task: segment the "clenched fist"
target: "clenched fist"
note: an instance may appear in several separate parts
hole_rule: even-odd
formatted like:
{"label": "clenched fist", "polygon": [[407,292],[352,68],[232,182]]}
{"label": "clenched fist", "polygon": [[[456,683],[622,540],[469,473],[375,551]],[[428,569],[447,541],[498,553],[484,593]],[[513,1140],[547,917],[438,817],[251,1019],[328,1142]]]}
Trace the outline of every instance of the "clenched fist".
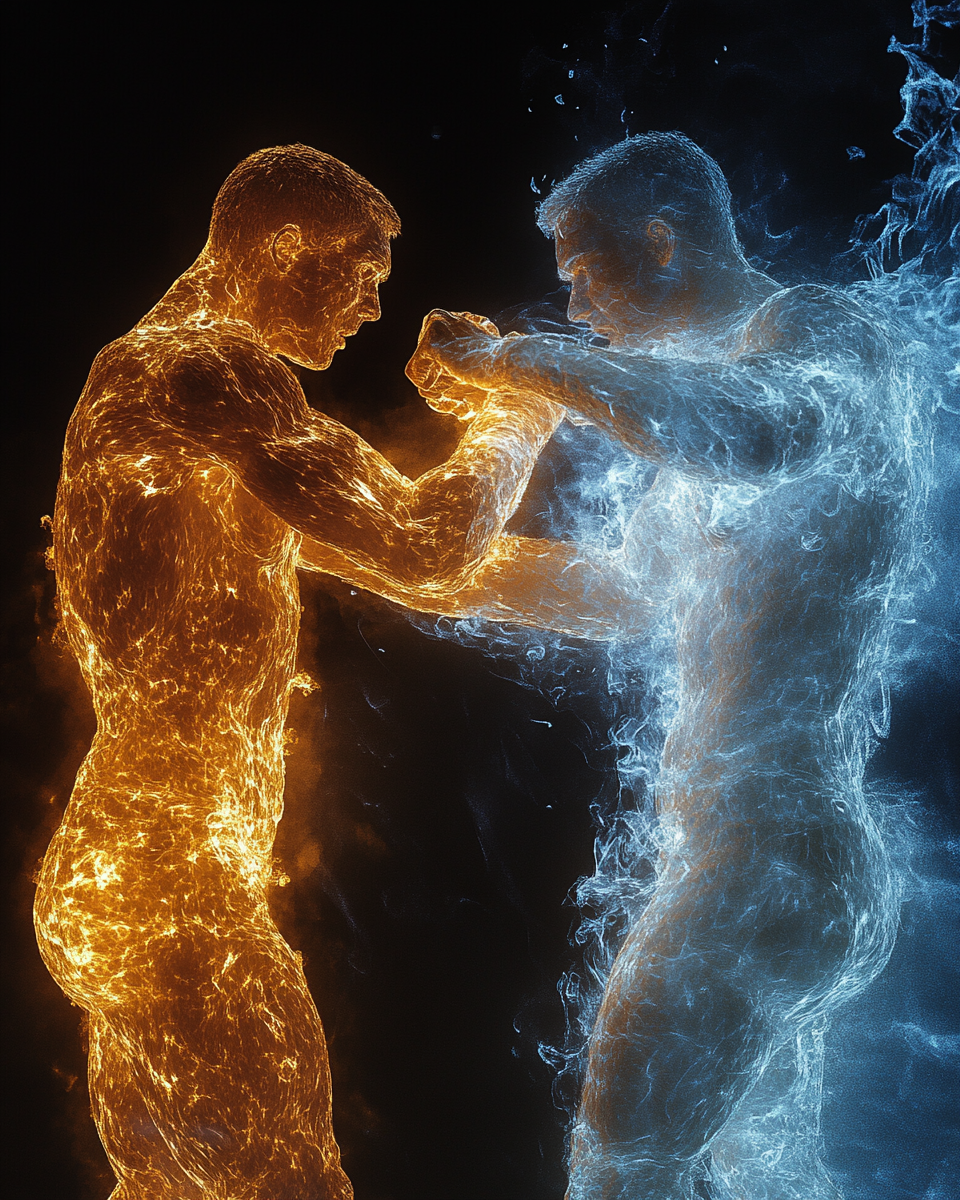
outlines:
{"label": "clenched fist", "polygon": [[470,419],[482,408],[490,392],[496,389],[493,368],[502,340],[496,326],[486,318],[470,313],[454,313],[434,308],[424,319],[417,348],[406,367],[406,374],[435,411],[453,414],[461,420]]}

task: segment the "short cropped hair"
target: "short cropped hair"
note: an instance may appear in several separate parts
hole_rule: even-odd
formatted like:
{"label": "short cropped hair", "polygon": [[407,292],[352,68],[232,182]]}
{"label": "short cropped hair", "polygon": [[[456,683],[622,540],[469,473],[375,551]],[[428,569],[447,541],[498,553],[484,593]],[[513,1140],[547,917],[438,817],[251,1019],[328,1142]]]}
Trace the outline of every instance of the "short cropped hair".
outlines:
{"label": "short cropped hair", "polygon": [[734,227],[730,189],[718,164],[689,138],[678,132],[652,132],[626,139],[578,165],[568,177],[554,187],[538,209],[538,223],[546,235],[551,237],[565,214],[587,211],[613,232],[632,240],[642,236],[650,220],[660,218],[672,226],[686,241],[703,250],[724,255],[741,255]]}
{"label": "short cropped hair", "polygon": [[376,225],[392,238],[400,232],[400,221],[393,207],[375,187],[344,163],[309,146],[297,144],[263,149],[247,157],[233,170],[219,190],[214,203],[208,244],[214,253],[244,254],[288,223],[306,227],[321,240],[352,230]]}

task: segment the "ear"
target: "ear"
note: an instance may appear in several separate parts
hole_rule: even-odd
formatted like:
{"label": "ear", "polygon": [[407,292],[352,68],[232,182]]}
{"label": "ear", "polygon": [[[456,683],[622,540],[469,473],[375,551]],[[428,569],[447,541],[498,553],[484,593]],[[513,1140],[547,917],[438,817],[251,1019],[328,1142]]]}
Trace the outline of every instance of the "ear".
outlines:
{"label": "ear", "polygon": [[669,224],[659,219],[654,219],[649,222],[646,231],[649,246],[654,258],[660,267],[665,267],[670,263],[674,255],[676,247],[676,237],[674,231]]}
{"label": "ear", "polygon": [[281,228],[271,240],[270,251],[273,262],[282,275],[288,272],[298,257],[302,246],[301,232],[298,226],[288,224]]}

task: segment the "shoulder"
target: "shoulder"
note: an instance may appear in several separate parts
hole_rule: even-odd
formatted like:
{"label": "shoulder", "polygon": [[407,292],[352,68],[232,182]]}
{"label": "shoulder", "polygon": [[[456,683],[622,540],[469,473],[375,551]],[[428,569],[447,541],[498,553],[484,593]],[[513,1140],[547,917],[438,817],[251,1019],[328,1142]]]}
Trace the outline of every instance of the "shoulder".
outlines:
{"label": "shoulder", "polygon": [[743,332],[743,354],[791,354],[807,359],[834,361],[845,359],[878,370],[886,365],[888,350],[887,340],[876,319],[853,298],[836,289],[817,284],[805,284],[776,291],[764,301],[749,320]]}
{"label": "shoulder", "polygon": [[266,402],[268,408],[283,408],[285,403],[302,400],[302,392],[294,375],[279,359],[265,350],[239,327],[228,325],[206,326],[198,324],[181,327],[171,331],[149,329],[134,332],[151,362],[151,373],[165,398],[177,408],[237,408],[255,409]]}
{"label": "shoulder", "polygon": [[306,405],[300,385],[290,369],[251,338],[245,328],[226,324],[208,325],[197,323],[169,329],[148,326],[136,329],[126,337],[127,353],[144,363],[145,399],[153,417],[165,425],[215,442],[250,433],[260,438],[281,437],[302,421]]}
{"label": "shoulder", "polygon": [[115,390],[134,383],[140,390],[162,388],[203,392],[207,398],[234,392],[286,391],[299,394],[299,387],[293,374],[278,358],[268,352],[237,324],[191,324],[172,327],[141,325],[104,347],[94,360],[87,384],[87,390]]}
{"label": "shoulder", "polygon": [[140,326],[103,349],[94,362],[73,423],[76,432],[119,447],[129,442],[204,456],[243,447],[252,440],[260,442],[290,434],[303,423],[308,409],[297,379],[284,364],[235,327],[196,325],[174,327]]}

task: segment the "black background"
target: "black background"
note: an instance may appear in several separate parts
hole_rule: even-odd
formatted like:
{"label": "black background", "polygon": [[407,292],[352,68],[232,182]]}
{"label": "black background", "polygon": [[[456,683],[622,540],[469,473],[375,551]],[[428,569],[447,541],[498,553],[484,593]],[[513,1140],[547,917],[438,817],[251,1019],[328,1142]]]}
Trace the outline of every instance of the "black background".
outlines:
{"label": "black background", "polygon": [[[624,7],[422,5],[381,18],[366,6],[123,9],[118,17],[85,7],[61,13],[37,6],[13,18],[11,127],[6,142],[7,341],[5,355],[6,714],[11,746],[5,791],[11,1070],[14,1195],[105,1198],[112,1181],[87,1113],[80,1013],[66,1002],[39,963],[29,922],[31,875],[61,812],[93,722],[74,668],[55,641],[51,579],[43,569],[40,517],[52,509],[64,427],[97,349],[132,326],[200,250],[215,189],[239,159],[259,147],[301,140],[342,158],[383,190],[404,221],[379,325],[365,327],[323,376],[302,373],[310,402],[349,423],[412,476],[444,458],[458,435],[454,424],[426,410],[401,373],[424,312],[435,304],[493,314],[555,287],[551,248],[533,224],[534,195],[587,153],[644,128],[683,129],[722,163],[741,209],[746,247],[785,281],[828,276],[856,216],[883,203],[889,178],[910,166],[909,150],[894,139],[904,60],[885,51],[891,34],[913,40],[908,5],[880,0],[653,3]],[[276,895],[277,920],[301,950],[330,1041],[338,1136],[359,1200],[560,1200],[564,1122],[536,1044],[563,1036],[556,981],[576,960],[567,940],[576,916],[564,899],[577,876],[592,870],[590,805],[615,791],[614,754],[606,747],[601,655],[583,646],[574,655],[580,681],[558,705],[510,680],[510,669],[466,648],[426,637],[389,605],[326,580],[304,582],[303,662],[321,688],[294,706],[288,806],[277,849],[293,883]],[[956,825],[956,773],[945,750],[956,685],[932,663],[895,705],[891,736],[872,769],[893,785],[920,789],[943,837]],[[526,507],[530,517],[549,480],[543,470]]]}

